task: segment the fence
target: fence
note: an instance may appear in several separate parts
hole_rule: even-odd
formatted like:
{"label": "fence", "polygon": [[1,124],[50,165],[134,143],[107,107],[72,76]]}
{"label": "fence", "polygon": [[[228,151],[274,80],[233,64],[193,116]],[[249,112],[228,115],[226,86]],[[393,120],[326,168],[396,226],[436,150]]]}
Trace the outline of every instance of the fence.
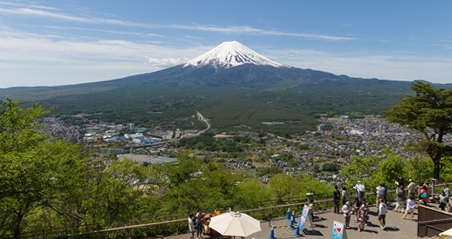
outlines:
{"label": "fence", "polygon": [[429,237],[438,236],[440,233],[452,228],[452,213],[445,212],[429,206],[419,205],[418,208],[418,230],[417,235],[420,237],[424,237],[428,236]]}
{"label": "fence", "polygon": [[[111,222],[107,223],[115,228],[98,229],[93,225],[85,225],[81,227],[65,228],[60,228],[44,231],[26,232],[21,235],[25,238],[51,238],[62,237],[60,238],[74,237],[103,238],[116,237],[109,234],[113,232],[117,233],[120,232],[120,235],[116,235],[124,238],[138,234],[152,236],[160,234],[185,233],[188,227],[186,215],[183,213],[173,213],[161,215],[148,215],[122,221]],[[303,206],[307,204],[307,197],[298,197],[296,198],[287,198],[287,200],[282,202],[275,199],[266,201],[228,205],[218,208],[204,208],[204,212],[217,210],[228,211],[230,207],[232,210],[250,214],[252,216],[259,219],[267,219],[268,216],[275,217],[285,215],[288,207],[293,211],[301,213]],[[334,200],[330,198],[331,194],[325,195],[315,195],[315,210],[319,211],[323,211],[332,207]],[[433,233],[436,224],[430,222],[422,224],[422,230],[418,229],[418,231]],[[365,195],[369,204],[375,203],[376,198],[374,193],[366,193]],[[390,201],[396,191],[391,189],[388,193],[388,201]],[[432,218],[426,217],[425,221],[437,220],[442,218]],[[444,220],[443,224],[447,223]]]}
{"label": "fence", "polygon": [[[252,204],[251,205],[258,208],[246,209],[242,209],[245,205],[228,206],[230,208],[243,213],[247,213],[256,218],[263,219],[267,219],[268,216],[283,216],[287,212],[287,208],[300,213],[305,205],[307,205],[307,197],[299,197],[297,198],[291,198],[287,199],[286,204],[273,206],[264,206],[270,204],[276,204],[277,200],[265,201]],[[127,226],[108,229],[66,235],[63,237],[76,237],[97,234],[102,234],[121,231],[125,232],[123,237],[127,237],[132,234],[131,230],[136,229],[154,226],[160,226],[170,224],[181,223],[187,226],[187,218],[175,220],[145,224]],[[323,211],[329,209],[333,206],[333,200],[330,194],[326,195],[315,195],[317,199],[315,201],[315,209],[318,211]],[[365,193],[368,202],[374,202],[375,197],[375,193]],[[395,193],[395,190],[390,190],[387,195]],[[350,199],[351,199],[357,196],[351,196]],[[323,199],[318,200],[318,198],[327,198]],[[210,211],[208,209],[203,211]],[[212,211],[215,209],[209,209]]]}

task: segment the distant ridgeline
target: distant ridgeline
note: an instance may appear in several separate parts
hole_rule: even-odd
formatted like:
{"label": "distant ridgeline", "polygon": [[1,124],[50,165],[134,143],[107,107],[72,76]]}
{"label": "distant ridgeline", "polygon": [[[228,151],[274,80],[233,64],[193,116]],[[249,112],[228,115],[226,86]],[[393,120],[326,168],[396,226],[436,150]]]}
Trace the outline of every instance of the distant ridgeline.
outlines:
{"label": "distant ridgeline", "polygon": [[[168,122],[168,128],[181,124],[197,111],[210,120],[212,127],[222,131],[245,126],[248,130],[295,134],[315,129],[316,118],[323,114],[330,116],[355,112],[355,115],[377,114],[400,101],[400,97],[412,93],[409,87],[412,82],[391,81],[355,78],[318,71],[289,67],[264,57],[237,42],[226,42],[184,65],[180,65],[156,72],[132,76],[115,80],[69,86],[55,87],[8,89],[0,90],[0,98],[11,97],[16,101],[23,100],[30,102],[41,101],[44,107],[57,106],[54,115],[70,115],[80,113],[102,113],[89,116],[106,122],[126,123],[133,122],[138,126],[145,127],[162,122]],[[284,123],[271,125],[262,122],[279,122]],[[450,88],[446,84],[439,87]],[[188,129],[190,124],[184,124]]]}

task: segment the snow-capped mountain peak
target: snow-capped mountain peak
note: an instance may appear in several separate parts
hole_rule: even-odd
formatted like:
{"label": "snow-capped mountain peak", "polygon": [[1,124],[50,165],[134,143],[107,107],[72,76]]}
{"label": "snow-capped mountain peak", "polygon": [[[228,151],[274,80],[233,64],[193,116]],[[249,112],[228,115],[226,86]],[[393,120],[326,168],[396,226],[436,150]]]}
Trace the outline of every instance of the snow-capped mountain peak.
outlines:
{"label": "snow-capped mountain peak", "polygon": [[229,42],[224,42],[216,47],[205,53],[187,62],[184,67],[192,66],[193,67],[198,67],[208,65],[210,65],[216,68],[228,68],[237,66],[245,64],[266,65],[277,67],[287,67],[284,65],[259,54],[238,42],[236,41],[231,41]]}

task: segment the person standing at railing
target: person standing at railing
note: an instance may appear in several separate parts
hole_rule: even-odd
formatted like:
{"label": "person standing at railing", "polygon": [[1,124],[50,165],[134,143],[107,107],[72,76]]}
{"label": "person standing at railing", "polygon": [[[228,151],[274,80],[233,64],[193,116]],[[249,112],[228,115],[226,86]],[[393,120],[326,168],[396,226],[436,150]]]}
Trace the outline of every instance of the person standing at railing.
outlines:
{"label": "person standing at railing", "polygon": [[445,184],[445,188],[443,190],[445,194],[445,195],[448,199],[450,195],[449,187],[449,184]]}
{"label": "person standing at railing", "polygon": [[387,202],[387,191],[388,191],[386,186],[385,185],[384,181],[382,184],[383,190],[383,194],[385,205]]}
{"label": "person standing at railing", "polygon": [[443,211],[445,211],[445,207],[447,206],[448,202],[448,196],[447,198],[444,191],[442,191],[439,197],[439,208]]}
{"label": "person standing at railing", "polygon": [[196,216],[196,222],[197,234],[197,238],[199,239],[202,235],[202,220],[204,216],[203,212],[202,214],[202,209],[198,209]]}
{"label": "person standing at railing", "polygon": [[416,187],[415,189],[417,190],[417,196],[419,196],[421,192],[423,185],[423,184],[421,181]]}
{"label": "person standing at railing", "polygon": [[416,190],[416,185],[411,178],[410,180],[409,178],[409,182],[410,182],[408,186],[407,185],[407,190],[409,194],[409,195],[413,195],[414,198]]}
{"label": "person standing at railing", "polygon": [[350,196],[348,191],[347,190],[345,186],[343,186],[342,189],[342,197],[343,205],[347,204],[345,203],[348,202],[349,198],[349,196]]}
{"label": "person standing at railing", "polygon": [[340,197],[340,193],[338,189],[338,187],[339,186],[335,185],[335,190],[333,192],[333,197],[334,209],[334,213],[339,213],[339,205]]}
{"label": "person standing at railing", "polygon": [[378,207],[380,199],[384,199],[384,189],[381,182],[380,184],[379,182],[379,186],[377,187],[376,188],[376,206]]}
{"label": "person standing at railing", "polygon": [[353,187],[356,191],[358,200],[361,202],[364,197],[365,191],[365,187],[362,183],[361,185],[361,181],[358,181],[356,185]]}
{"label": "person standing at railing", "polygon": [[405,194],[405,190],[404,190],[403,186],[399,186],[396,191],[396,196],[397,194],[396,201],[396,207],[392,210],[395,212],[399,212],[399,209],[402,214],[404,211],[404,205],[406,198]]}
{"label": "person standing at railing", "polygon": [[314,228],[313,224],[314,220],[314,201],[312,198],[309,202],[309,206],[308,219],[310,226],[311,230],[315,229]]}
{"label": "person standing at railing", "polygon": [[396,182],[399,187],[401,187],[399,186],[405,187],[405,185],[403,177],[399,176],[397,179],[397,182]]}
{"label": "person standing at railing", "polygon": [[421,202],[425,205],[427,205],[427,203],[429,200],[429,191],[426,185],[424,185],[423,184],[422,189],[419,196],[420,202]]}

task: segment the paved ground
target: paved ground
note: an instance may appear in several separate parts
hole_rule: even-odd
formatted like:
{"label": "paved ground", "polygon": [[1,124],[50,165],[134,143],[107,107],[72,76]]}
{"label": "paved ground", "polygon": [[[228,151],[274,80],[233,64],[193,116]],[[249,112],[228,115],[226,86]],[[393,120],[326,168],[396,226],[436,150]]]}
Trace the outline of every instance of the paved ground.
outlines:
{"label": "paved ground", "polygon": [[[384,239],[388,238],[395,239],[411,239],[417,237],[417,215],[415,212],[414,221],[401,219],[402,214],[389,211],[386,219],[387,227],[386,231],[381,229],[376,214],[376,208],[371,206],[369,214],[370,218],[369,223],[363,232],[358,232],[358,223],[354,223],[354,216],[352,216],[350,226],[353,228],[345,230],[349,239]],[[314,222],[314,233],[302,235],[302,238],[316,238],[320,239],[327,238],[331,238],[332,234],[332,228],[333,220],[344,222],[343,214],[335,214],[330,211],[316,215],[321,218]],[[245,239],[264,239],[269,238],[271,230],[268,221],[262,221],[261,224],[262,231],[254,234]],[[297,238],[294,230],[290,230],[287,226],[280,228],[275,228],[275,238],[282,239]],[[276,226],[286,226],[290,224],[290,222],[284,218],[279,218],[271,221],[271,225]],[[168,237],[164,237],[168,239],[189,239],[189,234],[175,236]],[[309,229],[306,223],[305,228]]]}

